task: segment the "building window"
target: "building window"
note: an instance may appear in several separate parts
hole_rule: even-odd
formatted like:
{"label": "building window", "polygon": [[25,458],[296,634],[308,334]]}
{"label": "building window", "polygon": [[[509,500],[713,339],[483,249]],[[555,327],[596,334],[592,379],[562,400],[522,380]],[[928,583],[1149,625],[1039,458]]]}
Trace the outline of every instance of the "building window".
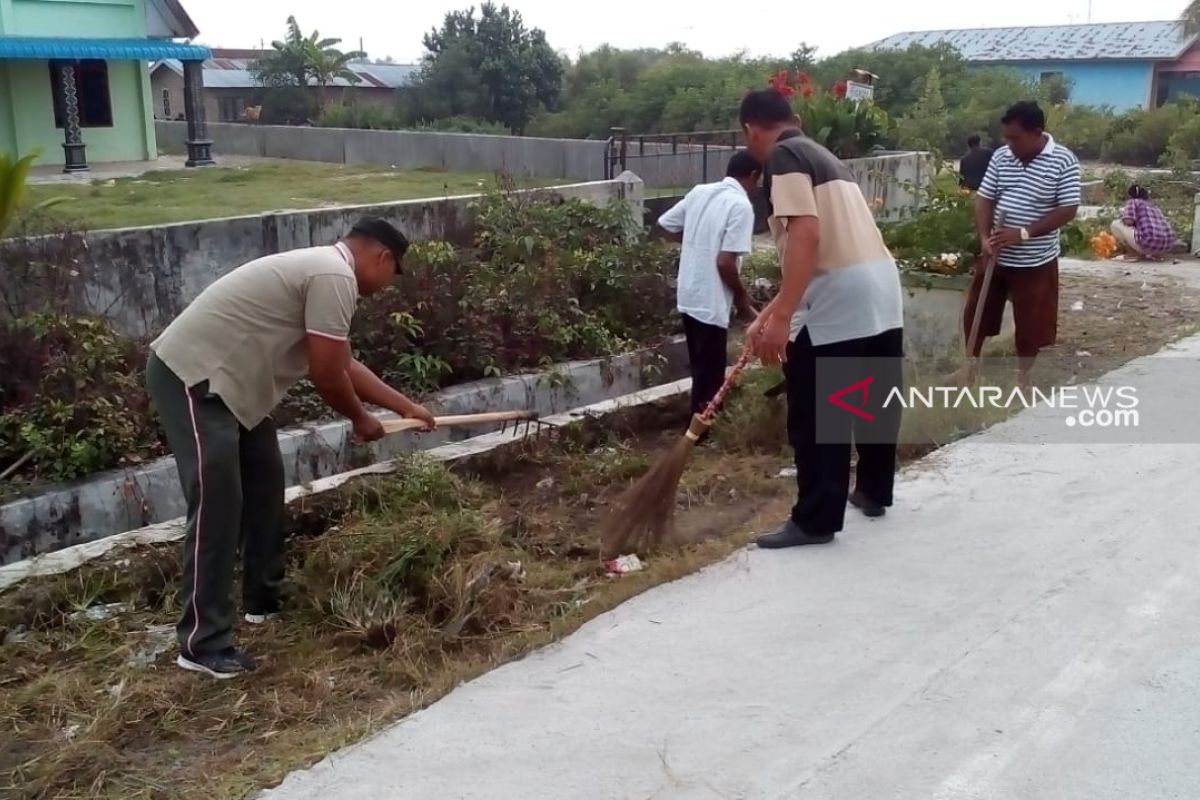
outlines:
{"label": "building window", "polygon": [[171,108],[171,102],[170,91],[167,89],[162,89],[162,106],[163,118],[168,120],[172,117]]}
{"label": "building window", "polygon": [[231,97],[222,97],[219,101],[219,116],[221,122],[235,122],[241,119],[245,106],[244,98],[237,96]]}
{"label": "building window", "polygon": [[[84,60],[74,62],[80,126],[84,128],[95,127],[113,127],[113,119],[107,65],[104,60]],[[56,127],[61,128],[65,126],[65,104],[62,92],[61,73],[65,62],[50,62],[50,74]]]}

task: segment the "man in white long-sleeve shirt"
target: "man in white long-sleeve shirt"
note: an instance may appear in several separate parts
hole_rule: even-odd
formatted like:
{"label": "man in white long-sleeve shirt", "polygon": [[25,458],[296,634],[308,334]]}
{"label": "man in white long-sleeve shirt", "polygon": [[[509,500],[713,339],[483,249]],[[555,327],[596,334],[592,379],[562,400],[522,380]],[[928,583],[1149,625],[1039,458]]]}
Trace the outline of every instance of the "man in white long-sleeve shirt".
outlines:
{"label": "man in white long-sleeve shirt", "polygon": [[730,159],[725,180],[697,186],[659,219],[658,225],[682,241],[677,287],[677,307],[683,318],[693,382],[691,398],[693,414],[702,412],[718,391],[724,379],[727,362],[727,336],[733,308],[747,321],[755,319],[757,313],[739,276],[741,257],[751,251],[755,214],[748,194],[757,186],[761,166],[748,152],[740,151]]}

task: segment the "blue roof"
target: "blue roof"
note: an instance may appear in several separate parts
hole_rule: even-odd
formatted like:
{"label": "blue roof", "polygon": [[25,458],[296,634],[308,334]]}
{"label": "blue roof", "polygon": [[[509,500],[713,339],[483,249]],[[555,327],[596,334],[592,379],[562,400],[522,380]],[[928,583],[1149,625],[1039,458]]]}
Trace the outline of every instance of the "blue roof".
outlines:
{"label": "blue roof", "polygon": [[173,58],[181,60],[203,60],[209,58],[210,52],[207,47],[165,40],[130,38],[74,38],[52,37],[0,36],[0,59],[92,59],[149,61],[159,59]]}
{"label": "blue roof", "polygon": [[1178,21],[1153,21],[1147,22],[946,30],[899,33],[869,45],[868,49],[905,49],[913,45],[931,46],[943,43],[953,46],[968,61],[997,63],[1098,60],[1175,60],[1182,56],[1197,39],[1195,35],[1185,37],[1182,23]]}

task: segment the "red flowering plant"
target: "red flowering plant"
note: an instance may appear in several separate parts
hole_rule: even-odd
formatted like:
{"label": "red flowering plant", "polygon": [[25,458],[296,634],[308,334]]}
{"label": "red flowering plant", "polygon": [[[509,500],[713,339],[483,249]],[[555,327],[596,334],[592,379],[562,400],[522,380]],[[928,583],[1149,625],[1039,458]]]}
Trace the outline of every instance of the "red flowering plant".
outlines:
{"label": "red flowering plant", "polygon": [[847,82],[843,80],[836,81],[828,91],[821,91],[807,72],[797,72],[794,76],[786,68],[767,78],[769,85],[788,98],[800,117],[806,134],[827,147],[841,158],[852,158],[864,156],[884,138],[890,124],[886,113],[872,103],[847,99]]}

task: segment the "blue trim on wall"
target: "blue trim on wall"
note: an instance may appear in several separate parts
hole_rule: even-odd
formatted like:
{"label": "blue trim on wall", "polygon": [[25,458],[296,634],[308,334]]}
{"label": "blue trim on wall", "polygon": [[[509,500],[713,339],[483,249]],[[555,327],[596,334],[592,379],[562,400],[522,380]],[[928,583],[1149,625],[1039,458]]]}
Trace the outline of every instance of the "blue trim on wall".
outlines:
{"label": "blue trim on wall", "polygon": [[56,59],[91,59],[147,61],[171,58],[181,60],[207,60],[211,54],[207,47],[164,40],[148,39],[98,39],[47,37],[0,36],[0,58],[41,60]]}
{"label": "blue trim on wall", "polygon": [[975,63],[975,67],[1002,66],[1015,70],[1027,78],[1036,81],[1045,73],[1061,73],[1072,84],[1070,98],[1073,103],[1097,106],[1110,106],[1118,112],[1134,108],[1146,108],[1152,103],[1151,90],[1154,73],[1154,63],[1150,61],[1071,61],[1019,62],[1000,65]]}

